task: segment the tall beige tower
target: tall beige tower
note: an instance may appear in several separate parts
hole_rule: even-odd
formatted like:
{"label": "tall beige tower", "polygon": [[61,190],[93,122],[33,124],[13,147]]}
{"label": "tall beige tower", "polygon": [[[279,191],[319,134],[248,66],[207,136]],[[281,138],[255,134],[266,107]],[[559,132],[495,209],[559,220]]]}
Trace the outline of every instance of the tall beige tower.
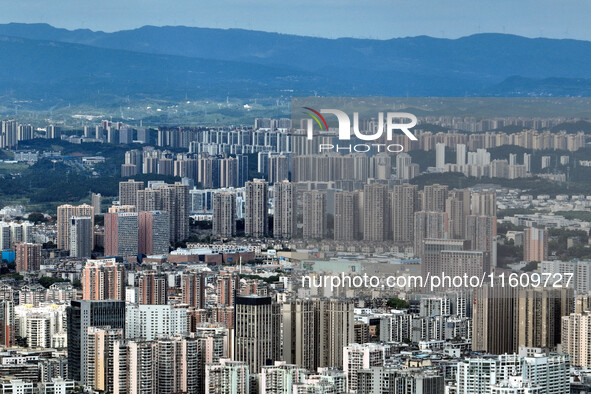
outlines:
{"label": "tall beige tower", "polygon": [[327,229],[326,217],[327,213],[326,209],[326,193],[319,191],[310,191],[303,194],[303,237],[306,239],[321,239],[325,237]]}
{"label": "tall beige tower", "polygon": [[246,182],[245,199],[245,235],[255,237],[265,237],[268,233],[268,183],[262,179],[255,179],[252,181]]}
{"label": "tall beige tower", "polygon": [[390,194],[392,229],[393,239],[395,243],[408,244],[412,244],[414,239],[414,213],[418,207],[418,189],[416,185],[403,184],[405,185],[396,185]]}
{"label": "tall beige tower", "polygon": [[288,239],[292,238],[296,235],[297,227],[297,203],[296,199],[297,193],[297,184],[285,180],[275,183],[274,188],[274,206],[273,229],[273,234],[275,238],[279,238]]}
{"label": "tall beige tower", "polygon": [[334,227],[334,239],[340,241],[346,241],[355,240],[360,238],[361,230],[360,226],[362,209],[360,202],[360,193],[356,191],[352,192],[348,191],[335,192],[335,204]]}
{"label": "tall beige tower", "polygon": [[127,181],[119,183],[119,199],[120,205],[137,205],[137,190],[143,190],[145,186],[144,182],[138,181],[133,180],[132,178]]}
{"label": "tall beige tower", "polygon": [[368,241],[381,242],[386,241],[389,237],[389,230],[390,226],[389,219],[389,213],[390,207],[388,191],[386,186],[382,184],[365,185],[363,193],[363,218],[364,222],[363,229],[363,240]]}
{"label": "tall beige tower", "polygon": [[236,236],[236,195],[232,193],[215,193],[213,196],[213,220],[212,229],[213,235],[225,238]]}
{"label": "tall beige tower", "polygon": [[[70,234],[71,218],[77,216],[83,216],[90,217],[92,222],[92,228],[94,228],[94,208],[86,203],[79,206],[74,206],[67,204],[58,206],[57,211],[57,249],[70,250]],[[93,242],[92,246],[94,246]]]}

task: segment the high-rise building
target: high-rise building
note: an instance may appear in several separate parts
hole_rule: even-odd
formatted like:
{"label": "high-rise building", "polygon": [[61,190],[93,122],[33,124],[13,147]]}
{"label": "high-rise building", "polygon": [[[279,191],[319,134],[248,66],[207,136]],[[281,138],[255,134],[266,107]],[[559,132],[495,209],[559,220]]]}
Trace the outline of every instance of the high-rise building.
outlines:
{"label": "high-rise building", "polygon": [[491,267],[496,267],[497,259],[497,244],[496,240],[497,234],[497,218],[494,216],[478,216],[470,215],[466,217],[465,234],[463,238],[471,241],[471,248],[474,250],[478,250],[485,251],[489,253]]}
{"label": "high-rise building", "polygon": [[11,149],[16,147],[18,141],[17,139],[18,135],[17,130],[17,124],[16,120],[7,120],[1,122],[0,135],[0,148],[7,148]]}
{"label": "high-rise building", "polygon": [[436,150],[436,168],[440,169],[444,169],[445,167],[445,144],[443,143],[438,143],[437,142],[435,152]]}
{"label": "high-rise building", "polygon": [[120,205],[132,205],[137,206],[137,194],[138,190],[144,190],[145,186],[143,181],[137,181],[130,179],[124,182],[119,182],[119,201]]}
{"label": "high-rise building", "polygon": [[[78,206],[74,206],[67,204],[65,205],[58,206],[57,211],[57,249],[69,250],[71,245],[70,240],[70,232],[71,218],[75,216],[80,217],[91,217],[91,227],[94,228],[94,209],[92,206],[85,204]],[[91,246],[94,247],[94,241]]]}
{"label": "high-rise building", "polygon": [[110,259],[88,260],[82,272],[83,300],[107,300],[111,299],[125,301],[125,275],[124,266],[116,262],[115,257]]}
{"label": "high-rise building", "polygon": [[262,366],[269,365],[280,359],[280,321],[281,317],[279,304],[273,302],[272,298],[261,296],[252,295],[248,296],[237,296],[235,306],[236,310],[235,333],[235,360],[246,362],[252,372],[260,372]]}
{"label": "high-rise building", "polygon": [[544,228],[527,227],[524,232],[524,243],[523,247],[524,253],[524,262],[539,262],[548,260],[548,230]]}
{"label": "high-rise building", "polygon": [[95,326],[109,326],[114,329],[125,327],[125,302],[117,300],[84,301],[73,301],[67,309],[68,368],[68,374],[70,379],[81,382],[87,381],[87,370],[83,367],[88,365],[88,359],[89,355],[88,346],[88,327]]}
{"label": "high-rise building", "polygon": [[218,297],[218,303],[225,306],[233,306],[234,302],[235,294],[239,289],[240,277],[236,274],[221,274],[217,276],[216,287],[216,293]]}
{"label": "high-rise building", "polygon": [[192,307],[200,309],[204,308],[205,302],[205,291],[206,283],[204,274],[200,272],[188,272],[182,274],[181,279],[182,298],[182,302]]}
{"label": "high-rise building", "polygon": [[517,325],[515,334],[518,348],[521,347],[554,349],[561,341],[561,318],[568,315],[573,312],[574,299],[573,290],[568,288],[546,288],[540,287],[532,289],[520,289],[518,296],[515,300],[516,304],[517,318]]}
{"label": "high-rise building", "polygon": [[422,211],[431,212],[445,212],[446,202],[448,195],[448,186],[446,185],[432,184],[434,185],[426,185],[422,192]]}
{"label": "high-rise building", "polygon": [[70,257],[86,258],[91,257],[93,237],[92,218],[87,216],[73,216],[70,220]]}
{"label": "high-rise building", "polygon": [[15,342],[15,335],[16,329],[15,324],[15,320],[14,303],[12,299],[6,299],[6,298],[0,301],[0,345],[8,348],[14,346]]}
{"label": "high-rise building", "polygon": [[41,261],[41,254],[42,246],[41,244],[25,243],[17,243],[15,246],[15,255],[16,271],[19,272],[36,271],[40,269]]}
{"label": "high-rise building", "polygon": [[327,226],[327,217],[326,192],[315,190],[314,191],[303,192],[303,237],[306,239],[322,239],[326,236]]}
{"label": "high-rise building", "polygon": [[418,207],[418,189],[416,185],[403,184],[405,185],[396,185],[390,194],[392,229],[393,239],[395,243],[406,244],[412,244],[414,239],[414,214]]}
{"label": "high-rise building", "polygon": [[456,164],[461,167],[465,166],[466,164],[466,145],[464,144],[457,144],[456,147]]}
{"label": "high-rise building", "polygon": [[297,196],[296,184],[285,180],[275,182],[274,187],[274,205],[273,228],[273,236],[276,238],[291,239],[296,235],[297,225],[297,215],[296,194]]}
{"label": "high-rise building", "polygon": [[390,203],[388,191],[386,185],[380,184],[369,184],[364,186],[363,195],[363,240],[368,241],[381,242],[385,241],[389,238],[390,220]]}
{"label": "high-rise building", "polygon": [[241,154],[236,156],[238,161],[238,177],[237,181],[238,187],[243,187],[248,180],[249,176],[248,171],[248,155],[244,154]]}
{"label": "high-rise building", "polygon": [[290,364],[294,364],[299,365],[311,371],[316,371],[318,366],[317,353],[317,309],[314,302],[309,299],[297,299],[282,303],[283,360]]}
{"label": "high-rise building", "polygon": [[496,218],[497,213],[496,196],[496,192],[492,191],[481,191],[472,193],[471,198],[471,214],[478,216],[495,216]]}
{"label": "high-rise building", "polygon": [[587,368],[591,365],[591,344],[588,339],[591,337],[591,314],[586,311],[581,313],[573,313],[567,316],[562,316],[561,332],[562,350],[570,355],[572,366]]}
{"label": "high-rise building", "polygon": [[222,238],[229,238],[236,235],[236,195],[233,193],[224,192],[222,193],[214,193],[213,196],[212,234]]}
{"label": "high-rise building", "polygon": [[383,392],[383,388],[390,388],[389,392],[397,393],[430,394],[445,393],[445,388],[444,377],[433,370],[418,368],[395,369],[384,367],[370,367],[369,369],[361,370],[357,372],[358,386],[357,394],[371,394]]}
{"label": "high-rise building", "polygon": [[107,213],[104,220],[105,226],[105,256],[124,256],[122,257],[134,256],[138,254],[138,214],[133,212],[126,212],[124,213]]}
{"label": "high-rise building", "polygon": [[138,214],[138,253],[148,255],[164,255],[168,254],[170,245],[170,220],[168,212],[158,211],[140,211]]}
{"label": "high-rise building", "polygon": [[400,153],[396,155],[396,170],[398,179],[407,181],[419,175],[419,165],[415,163],[412,163],[412,159],[410,155],[406,153]]}
{"label": "high-rise building", "polygon": [[465,235],[465,228],[466,216],[470,214],[471,195],[469,189],[455,189],[450,192],[446,202],[446,206],[445,211],[448,215],[449,223],[449,238],[462,239]]}
{"label": "high-rise building", "polygon": [[422,258],[424,251],[424,241],[427,239],[444,239],[448,238],[448,230],[449,232],[447,212],[427,212],[421,211],[414,214],[414,254]]}
{"label": "high-rise building", "polygon": [[335,193],[334,235],[334,239],[338,241],[348,241],[355,240],[360,238],[360,230],[361,214],[362,210],[360,204],[360,192],[355,192],[341,191]]}
{"label": "high-rise building", "polygon": [[128,305],[126,316],[125,332],[126,338],[133,339],[141,339],[149,341],[164,337],[168,337],[176,335],[186,335],[188,332],[188,327],[187,308],[168,305]]}
{"label": "high-rise building", "polygon": [[517,289],[507,286],[502,286],[498,282],[491,285],[486,283],[481,287],[474,290],[472,349],[475,351],[481,351],[492,354],[497,354],[512,353],[517,351],[517,343],[516,326],[517,312],[515,302],[517,295]]}
{"label": "high-rise building", "polygon": [[282,155],[270,155],[268,158],[267,171],[268,169],[268,179],[269,183],[274,184],[285,180],[289,180],[289,159],[286,155],[280,154]]}
{"label": "high-rise building", "polygon": [[205,394],[250,394],[250,370],[249,366],[246,362],[234,361],[227,359],[221,359],[218,364],[209,364],[206,366],[205,385]]}
{"label": "high-rise building", "polygon": [[99,327],[91,326],[87,328],[87,347],[88,353],[86,365],[82,367],[86,369],[85,381],[81,383],[98,391],[107,392],[113,392],[113,384],[115,373],[113,358],[114,356],[115,342],[124,339],[124,332],[123,328],[112,328],[109,326],[103,326]]}
{"label": "high-rise building", "polygon": [[358,372],[373,367],[379,367],[384,366],[387,348],[385,346],[373,343],[360,344],[354,343],[343,348],[343,370],[347,377],[347,387],[348,391],[356,392],[359,388],[358,381]]}
{"label": "high-rise building", "polygon": [[92,193],[91,196],[91,204],[94,209],[94,214],[97,215],[101,215],[102,213],[101,207],[102,201],[102,197],[100,193]]}
{"label": "high-rise building", "polygon": [[139,304],[146,305],[166,305],[168,297],[168,286],[166,278],[155,271],[144,271],[139,278]]}
{"label": "high-rise building", "polygon": [[288,364],[284,362],[275,362],[275,365],[265,366],[263,367],[259,376],[259,392],[274,394],[292,392],[293,390],[293,386],[304,382],[308,372],[307,370],[298,365],[292,364]]}
{"label": "high-rise building", "polygon": [[320,299],[313,301],[316,312],[315,334],[317,346],[317,360],[316,362],[318,367],[338,367],[343,365],[343,348],[354,341],[354,303],[352,300],[336,299]]}
{"label": "high-rise building", "polygon": [[163,183],[144,190],[138,191],[137,196],[137,205],[138,211],[164,211],[168,213],[170,222],[170,241],[175,242],[187,239],[189,231],[189,215],[190,211],[189,190],[189,185],[176,182],[172,185]]}
{"label": "high-rise building", "polygon": [[569,375],[570,365],[569,355],[552,353],[549,355],[537,354],[532,357],[522,357],[515,354],[506,354],[500,355],[496,358],[470,358],[458,363],[456,378],[456,389],[458,394],[487,393],[569,393],[570,389]]}
{"label": "high-rise building", "polygon": [[219,160],[220,182],[220,188],[238,187],[238,159],[231,157],[229,158],[224,158]]}
{"label": "high-rise building", "polygon": [[265,237],[268,233],[268,184],[265,180],[259,179],[255,179],[252,181],[246,182],[245,199],[245,235],[255,237]]}

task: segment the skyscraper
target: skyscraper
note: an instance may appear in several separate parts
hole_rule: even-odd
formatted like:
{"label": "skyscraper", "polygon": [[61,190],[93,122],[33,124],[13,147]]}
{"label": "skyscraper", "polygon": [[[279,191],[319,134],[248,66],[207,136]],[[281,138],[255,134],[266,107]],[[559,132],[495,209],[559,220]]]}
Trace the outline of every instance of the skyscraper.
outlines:
{"label": "skyscraper", "polygon": [[246,183],[245,198],[245,235],[255,237],[265,237],[268,233],[268,184],[265,180],[259,179],[255,179]]}
{"label": "skyscraper", "polygon": [[432,184],[434,185],[426,185],[422,192],[422,211],[431,212],[445,212],[445,206],[448,194],[448,186],[446,185]]}
{"label": "skyscraper", "polygon": [[220,188],[239,187],[238,180],[238,159],[232,157],[228,158],[224,158],[219,160],[220,181]]}
{"label": "skyscraper", "polygon": [[88,260],[82,272],[83,300],[107,300],[111,299],[125,301],[125,277],[124,266],[116,262],[115,257],[110,259]]}
{"label": "skyscraper", "polygon": [[548,259],[548,230],[544,228],[527,227],[524,232],[524,244],[523,248],[524,252],[524,261],[529,262],[540,262]]}
{"label": "skyscraper", "polygon": [[318,367],[317,346],[317,310],[313,301],[309,299],[297,299],[282,303],[282,308],[283,360],[290,364],[297,364],[311,371],[316,371]]}
{"label": "skyscraper", "polygon": [[105,214],[105,256],[121,256],[126,257],[138,255],[138,214],[133,212],[126,212],[124,213],[109,213]]}
{"label": "skyscraper", "polygon": [[181,279],[182,298],[182,302],[192,307],[200,309],[204,308],[205,302],[205,291],[206,283],[204,274],[200,272],[188,272],[182,274]]}
{"label": "skyscraper", "polygon": [[19,272],[36,271],[40,269],[41,261],[41,254],[42,246],[41,244],[25,243],[17,243],[15,246],[15,255],[16,271]]}
{"label": "skyscraper", "polygon": [[250,369],[247,363],[238,361],[232,361],[228,359],[223,359],[217,364],[209,364],[206,366],[205,389],[205,394],[247,394],[251,393],[250,386]]}
{"label": "skyscraper", "polygon": [[496,196],[496,192],[492,191],[481,191],[472,193],[471,200],[471,214],[479,216],[497,216]]}
{"label": "skyscraper", "polygon": [[274,205],[273,228],[273,237],[287,239],[293,238],[296,234],[297,227],[296,184],[285,180],[275,182],[274,189]]}
{"label": "skyscraper", "polygon": [[119,182],[119,201],[120,205],[132,205],[137,206],[137,190],[143,190],[145,186],[143,181],[137,181],[130,179],[124,182]]}
{"label": "skyscraper", "polygon": [[470,215],[466,217],[465,236],[463,238],[471,241],[471,246],[473,250],[480,250],[488,252],[490,257],[490,263],[491,267],[496,267],[497,259],[497,244],[496,240],[497,234],[497,221],[495,216],[478,216]]}
{"label": "skyscraper", "polygon": [[113,392],[113,384],[115,373],[113,356],[114,357],[115,342],[124,339],[124,332],[123,328],[112,328],[109,326],[104,326],[100,327],[90,326],[87,331],[87,351],[88,349],[87,363],[84,367],[86,370],[86,381],[82,383],[99,391],[106,392]]}
{"label": "skyscraper", "polygon": [[87,370],[83,367],[88,365],[88,359],[89,355],[88,346],[88,327],[95,326],[109,326],[112,328],[125,328],[125,301],[103,300],[101,301],[71,301],[71,305],[67,309],[68,364],[68,374],[70,379],[82,382],[86,382]]}
{"label": "skyscraper", "polygon": [[260,372],[262,366],[272,364],[272,362],[280,359],[280,321],[281,317],[279,304],[273,302],[272,297],[267,297],[251,295],[252,296],[242,296],[236,297],[235,346],[235,360],[246,362],[252,372]]}
{"label": "skyscraper", "polygon": [[360,193],[356,191],[355,192],[341,191],[335,193],[335,204],[334,227],[334,239],[338,241],[349,241],[359,239],[361,231],[360,227],[362,207],[360,205]]}
{"label": "skyscraper", "polygon": [[97,215],[101,215],[102,213],[101,207],[102,201],[102,197],[100,193],[92,193],[91,196],[91,204],[94,209],[94,214]]}
{"label": "skyscraper", "polygon": [[390,194],[392,229],[393,239],[395,243],[408,244],[412,244],[414,237],[414,213],[418,207],[418,189],[416,185],[403,184],[405,185],[396,185]]}
{"label": "skyscraper", "polygon": [[389,238],[390,220],[390,205],[388,191],[386,186],[382,184],[370,184],[364,186],[363,195],[363,240],[368,241],[383,242]]}
{"label": "skyscraper", "polygon": [[444,169],[445,167],[445,144],[443,143],[437,143],[436,146],[436,168],[440,169]]}
{"label": "skyscraper", "polygon": [[213,196],[212,234],[219,237],[225,238],[229,238],[236,235],[236,222],[237,218],[236,213],[236,195],[233,193],[222,192],[224,193],[214,193]]}
{"label": "skyscraper", "polygon": [[139,278],[139,304],[146,305],[166,305],[168,297],[168,286],[166,278],[155,271],[144,271]]}
{"label": "skyscraper", "polygon": [[92,218],[87,216],[73,216],[70,220],[70,256],[79,258],[84,257],[91,257],[92,249],[93,233],[94,229],[92,227]]}
{"label": "skyscraper", "polygon": [[315,190],[313,191],[304,192],[303,197],[303,237],[306,239],[321,239],[325,237],[327,229],[326,192]]}
{"label": "skyscraper", "polygon": [[424,249],[424,240],[431,238],[443,239],[448,238],[448,220],[447,213],[443,212],[427,212],[422,211],[414,213],[414,252],[416,256],[422,257]]}
{"label": "skyscraper", "polygon": [[164,211],[168,213],[170,222],[170,241],[175,242],[184,240],[188,237],[189,229],[189,215],[190,211],[189,190],[189,186],[176,181],[173,185],[163,183],[144,190],[138,191],[137,196],[137,205],[138,211]]}
{"label": "skyscraper", "polygon": [[148,255],[164,255],[168,254],[170,245],[170,220],[168,212],[158,211],[140,211],[138,214],[138,253]]}
{"label": "skyscraper", "polygon": [[354,341],[354,303],[352,300],[340,299],[319,299],[313,301],[316,312],[315,336],[317,343],[317,367],[338,367],[343,365],[343,348]]}
{"label": "skyscraper", "polygon": [[[94,228],[94,209],[92,206],[85,204],[78,206],[74,206],[68,204],[64,205],[58,206],[57,211],[57,249],[70,250],[70,232],[71,218],[74,216],[82,216],[91,218],[91,227]],[[92,247],[94,246],[94,242],[92,242]]]}
{"label": "skyscraper", "polygon": [[469,189],[457,189],[451,191],[446,201],[446,206],[445,210],[448,215],[449,223],[449,238],[462,239],[465,235],[466,216],[470,214],[471,194]]}
{"label": "skyscraper", "polygon": [[517,289],[507,286],[503,287],[499,282],[492,284],[485,284],[481,287],[474,290],[472,349],[475,351],[482,351],[487,353],[496,354],[512,353],[517,351],[516,324],[517,314],[515,300],[517,293]]}
{"label": "skyscraper", "polygon": [[268,173],[268,179],[269,183],[273,184],[285,180],[289,180],[289,159],[286,155],[280,154],[282,155],[270,155],[268,158],[268,163],[267,167]]}

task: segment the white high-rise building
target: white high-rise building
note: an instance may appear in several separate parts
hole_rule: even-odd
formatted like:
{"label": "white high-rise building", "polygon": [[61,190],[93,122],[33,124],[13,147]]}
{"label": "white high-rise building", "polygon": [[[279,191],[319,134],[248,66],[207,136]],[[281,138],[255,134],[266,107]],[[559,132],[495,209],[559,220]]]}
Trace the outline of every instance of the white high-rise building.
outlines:
{"label": "white high-rise building", "polygon": [[465,166],[466,164],[466,145],[464,144],[457,144],[456,149],[456,164],[459,166]]}
{"label": "white high-rise building", "polygon": [[384,366],[387,347],[373,343],[359,344],[354,343],[347,346],[343,349],[343,370],[347,378],[347,387],[349,391],[355,392],[358,388],[358,378],[357,373],[361,370],[368,369],[371,367],[375,367]]}
{"label": "white high-rise building", "polygon": [[228,359],[221,359],[218,364],[207,364],[205,374],[205,394],[250,394],[250,376],[249,367],[246,363],[237,361],[232,361]]}
{"label": "white high-rise building", "polygon": [[436,168],[440,169],[444,169],[445,167],[445,144],[443,143],[437,143],[436,146]]}
{"label": "white high-rise building", "polygon": [[[457,394],[490,393],[493,388],[497,389],[512,378],[521,378],[524,385],[539,388],[538,392],[550,394],[568,394],[570,390],[569,374],[570,366],[570,357],[566,354],[551,354],[547,356],[543,354],[535,354],[531,357],[522,357],[516,354],[507,354],[492,358],[471,358],[459,363],[456,378]],[[526,391],[507,391],[511,393],[520,392],[526,393]]]}
{"label": "white high-rise building", "polygon": [[133,339],[140,338],[149,341],[164,336],[170,336],[188,333],[187,318],[187,309],[180,307],[174,307],[170,305],[136,305],[127,307],[126,318],[126,328],[125,332],[126,338]]}

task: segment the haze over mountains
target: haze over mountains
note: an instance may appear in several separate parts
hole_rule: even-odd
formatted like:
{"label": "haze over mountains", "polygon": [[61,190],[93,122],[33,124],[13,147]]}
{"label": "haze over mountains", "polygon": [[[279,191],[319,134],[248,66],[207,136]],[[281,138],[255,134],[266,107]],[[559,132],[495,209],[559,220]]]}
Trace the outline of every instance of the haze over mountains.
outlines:
{"label": "haze over mountains", "polygon": [[573,40],[533,39],[501,34],[482,34],[451,40],[423,36],[385,40],[355,39],[328,39],[233,29],[228,30],[181,27],[144,27],[133,30],[108,33],[85,30],[68,31],[43,24],[0,24],[0,96],[5,99],[30,100],[41,105],[63,101],[95,103],[124,97],[134,99],[146,97],[180,100],[185,97],[200,98],[304,96],[314,95],[333,96],[585,96],[591,95],[591,42]]}

